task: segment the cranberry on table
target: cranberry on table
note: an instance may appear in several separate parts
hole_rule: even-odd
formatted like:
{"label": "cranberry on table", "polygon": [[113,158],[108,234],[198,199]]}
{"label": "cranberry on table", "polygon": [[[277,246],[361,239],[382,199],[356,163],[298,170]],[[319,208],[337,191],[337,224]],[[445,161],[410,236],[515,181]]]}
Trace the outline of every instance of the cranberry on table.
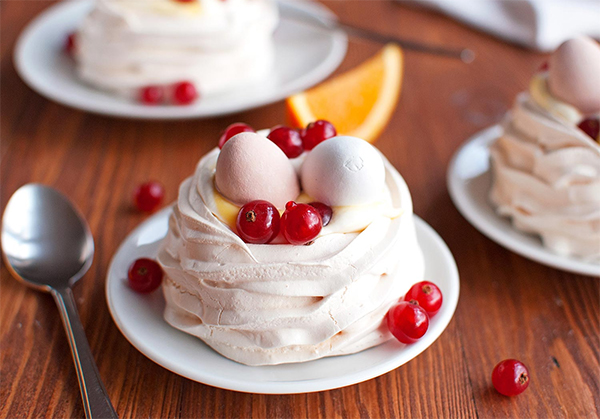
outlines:
{"label": "cranberry on table", "polygon": [[218,146],[220,150],[228,140],[234,136],[240,133],[245,132],[256,132],[250,125],[243,123],[233,123],[227,127],[220,137]]}
{"label": "cranberry on table", "polygon": [[600,118],[587,118],[578,124],[578,128],[585,132],[589,136],[593,139],[597,141],[599,137],[600,131]]}
{"label": "cranberry on table", "polygon": [[164,197],[164,188],[162,184],[156,181],[149,181],[138,186],[134,192],[134,204],[140,211],[147,212],[153,211],[159,207]]}
{"label": "cranberry on table", "polygon": [[401,342],[407,344],[413,343],[420,339],[427,332],[429,325],[429,317],[426,311],[414,301],[401,301],[393,305],[388,311],[387,316],[388,327],[391,333]]}
{"label": "cranberry on table", "polygon": [[322,229],[322,220],[317,210],[308,204],[301,204],[291,201],[286,204],[286,209],[281,220],[281,226],[284,237],[290,244],[297,245],[302,245],[308,243],[316,238]]}
{"label": "cranberry on table", "polygon": [[140,101],[144,104],[151,105],[155,105],[161,103],[164,99],[164,89],[159,86],[148,86],[141,89],[140,94]]}
{"label": "cranberry on table", "polygon": [[180,105],[186,105],[191,103],[197,99],[198,95],[196,88],[193,83],[186,81],[178,83],[174,86],[173,99],[174,103]]}
{"label": "cranberry on table", "polygon": [[439,310],[442,304],[443,298],[441,291],[434,283],[427,281],[423,281],[413,285],[406,294],[404,298],[405,301],[415,300],[427,312],[430,317],[436,314]]}
{"label": "cranberry on table", "polygon": [[139,258],[129,267],[128,274],[128,285],[135,291],[142,293],[149,293],[155,290],[160,286],[163,276],[163,270],[157,262],[151,259],[145,258]]}
{"label": "cranberry on table", "polygon": [[515,396],[525,391],[529,384],[530,380],[529,372],[526,366],[520,361],[513,359],[508,359],[502,361],[496,365],[492,373],[492,382],[496,390],[501,394],[507,396]]}
{"label": "cranberry on table", "polygon": [[74,51],[75,51],[76,35],[75,33],[70,33],[66,38],[64,47],[65,51],[68,55],[73,55]]}
{"label": "cranberry on table", "polygon": [[288,158],[295,158],[301,155],[304,150],[303,143],[300,134],[294,129],[283,126],[277,126],[271,130],[267,137],[273,142],[285,153]]}
{"label": "cranberry on table", "polygon": [[309,205],[316,209],[321,217],[322,221],[322,226],[324,227],[328,225],[331,219],[332,215],[332,208],[329,206],[320,202],[313,202],[309,203]]}
{"label": "cranberry on table", "polygon": [[256,200],[246,204],[240,209],[236,221],[236,226],[238,234],[246,243],[263,244],[271,242],[278,234],[280,230],[280,215],[276,207],[268,201],[260,200]]}
{"label": "cranberry on table", "polygon": [[311,150],[320,143],[325,140],[336,136],[337,132],[334,126],[330,122],[323,120],[318,120],[311,123],[303,130],[301,135],[303,144],[305,150]]}

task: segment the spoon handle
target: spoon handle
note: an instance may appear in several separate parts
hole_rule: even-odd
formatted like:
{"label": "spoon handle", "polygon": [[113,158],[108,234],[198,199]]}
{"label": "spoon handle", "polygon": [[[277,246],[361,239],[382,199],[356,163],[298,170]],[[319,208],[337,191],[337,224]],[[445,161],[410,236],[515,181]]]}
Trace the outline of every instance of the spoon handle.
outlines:
{"label": "spoon handle", "polygon": [[119,418],[110,401],[101,379],[78,314],[76,304],[70,287],[64,289],[53,289],[51,292],[59,309],[65,330],[68,338],[76,369],[84,407],[86,418]]}

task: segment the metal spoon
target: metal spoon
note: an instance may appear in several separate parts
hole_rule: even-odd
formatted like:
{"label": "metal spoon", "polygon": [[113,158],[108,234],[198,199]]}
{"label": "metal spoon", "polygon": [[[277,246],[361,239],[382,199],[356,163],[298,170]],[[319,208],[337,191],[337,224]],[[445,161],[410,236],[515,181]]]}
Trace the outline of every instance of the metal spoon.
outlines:
{"label": "metal spoon", "polygon": [[118,418],[101,380],[78,314],[71,288],[88,270],[92,262],[94,250],[93,239],[87,223],[67,198],[52,188],[38,184],[27,184],[16,191],[7,204],[2,221],[2,247],[7,265],[12,274],[27,285],[36,289],[50,293],[58,306],[70,345],[79,381],[85,412],[87,418]]}

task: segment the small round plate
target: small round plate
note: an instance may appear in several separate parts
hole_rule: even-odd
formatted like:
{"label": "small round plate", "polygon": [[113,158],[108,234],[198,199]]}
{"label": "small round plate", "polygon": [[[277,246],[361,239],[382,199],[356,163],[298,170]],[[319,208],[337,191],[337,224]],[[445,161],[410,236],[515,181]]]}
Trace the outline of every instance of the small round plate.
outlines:
{"label": "small round plate", "polygon": [[[246,88],[206,97],[189,106],[146,106],[94,88],[79,80],[76,74],[73,60],[62,51],[67,35],[75,30],[79,23],[93,7],[93,0],[63,1],[48,8],[29,24],[20,36],[15,49],[14,60],[17,71],[22,79],[34,90],[45,97],[68,106],[91,112],[113,116],[148,119],[178,119],[208,117],[233,113],[272,103],[317,84],[333,72],[344,58],[347,46],[347,37],[343,31],[326,30],[319,26],[319,16],[333,16],[329,10],[315,2],[295,2],[278,1],[281,21],[274,35],[276,53],[274,73],[261,82]],[[300,23],[290,18],[299,14],[306,20],[315,20],[315,24]]]}
{"label": "small round plate", "polygon": [[447,181],[450,195],[455,205],[461,213],[472,225],[489,238],[504,247],[520,255],[545,265],[571,272],[594,276],[600,276],[600,265],[556,254],[544,247],[540,237],[515,230],[508,218],[498,216],[488,198],[492,183],[489,161],[490,157],[489,146],[502,134],[502,128],[496,125],[478,133],[467,141],[455,154],[448,168]]}
{"label": "small round plate", "polygon": [[149,295],[138,294],[127,286],[127,273],[129,265],[136,259],[142,257],[156,258],[160,242],[166,234],[168,219],[172,209],[167,208],[145,221],[126,238],[114,256],[108,271],[106,289],[109,310],[118,327],[129,342],[147,357],[170,371],[193,380],[213,386],[236,391],[269,394],[289,394],[322,391],[351,385],[385,374],[416,357],[437,339],[451,320],[457,304],[459,293],[459,279],[456,265],[451,253],[437,233],[420,218],[416,217],[417,237],[425,255],[426,277],[435,279],[444,296],[444,302],[440,311],[431,321],[429,330],[422,339],[411,345],[404,345],[394,340],[356,354],[332,357],[302,363],[267,366],[247,366],[228,359],[217,353],[197,338],[173,328],[164,321],[163,314],[165,303],[161,292],[157,291]]}

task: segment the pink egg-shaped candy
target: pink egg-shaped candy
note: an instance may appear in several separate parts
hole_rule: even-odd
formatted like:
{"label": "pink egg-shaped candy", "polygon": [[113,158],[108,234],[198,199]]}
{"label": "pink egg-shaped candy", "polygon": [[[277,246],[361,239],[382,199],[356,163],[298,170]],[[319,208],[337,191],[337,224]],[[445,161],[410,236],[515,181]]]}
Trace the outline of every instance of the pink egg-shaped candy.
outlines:
{"label": "pink egg-shaped candy", "polygon": [[288,201],[295,200],[300,192],[298,177],[290,161],[280,148],[264,136],[249,132],[245,132],[236,135],[226,142],[219,154],[216,167],[215,180],[216,189],[227,199],[240,206],[255,200],[266,200],[282,210]]}
{"label": "pink egg-shaped candy", "polygon": [[589,37],[579,37],[564,42],[552,55],[549,62],[548,86],[552,95],[559,99],[572,105],[585,114],[592,114],[600,111],[600,45]]}

